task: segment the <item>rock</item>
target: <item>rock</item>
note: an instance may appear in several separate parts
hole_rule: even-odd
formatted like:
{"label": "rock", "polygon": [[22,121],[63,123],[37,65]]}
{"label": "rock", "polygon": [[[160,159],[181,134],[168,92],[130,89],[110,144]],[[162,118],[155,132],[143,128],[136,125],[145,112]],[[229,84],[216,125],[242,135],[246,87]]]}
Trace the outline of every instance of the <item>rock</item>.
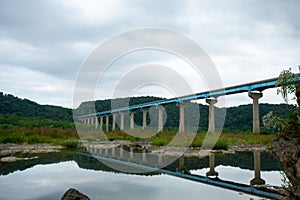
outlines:
{"label": "rock", "polygon": [[28,143],[20,144],[14,144],[8,143],[10,144],[0,144],[0,155],[11,155],[17,153],[24,153],[33,154],[42,153],[59,152],[63,147],[59,145],[53,145],[45,143],[35,144],[26,144]]}
{"label": "rock", "polygon": [[[272,150],[274,154],[282,165],[283,170],[285,173],[292,186],[291,189],[292,193],[296,196],[295,199],[300,198],[300,146],[300,142],[297,138],[287,137],[285,138],[281,138],[277,140],[273,141],[272,148]],[[293,199],[292,196],[291,199]]]}
{"label": "rock", "polygon": [[1,161],[2,162],[13,162],[21,160],[26,160],[37,159],[38,157],[39,156],[29,157],[20,158],[13,156],[9,156],[1,158],[0,162]]}
{"label": "rock", "polygon": [[18,160],[18,158],[14,156],[9,156],[1,158],[1,162],[14,162]]}
{"label": "rock", "polygon": [[71,188],[67,190],[62,197],[61,200],[90,200],[90,198],[84,194],[80,193],[80,192],[73,188]]}

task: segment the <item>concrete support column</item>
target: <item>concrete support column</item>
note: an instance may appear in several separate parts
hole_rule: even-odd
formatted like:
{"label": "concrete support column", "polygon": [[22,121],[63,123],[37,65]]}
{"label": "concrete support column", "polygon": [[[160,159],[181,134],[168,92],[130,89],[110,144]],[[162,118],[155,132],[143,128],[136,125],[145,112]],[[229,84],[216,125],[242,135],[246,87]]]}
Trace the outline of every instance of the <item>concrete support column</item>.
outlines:
{"label": "concrete support column", "polygon": [[100,116],[100,128],[102,131],[103,123],[103,116]]}
{"label": "concrete support column", "polygon": [[97,116],[94,118],[95,122],[95,129],[98,129],[98,120]]}
{"label": "concrete support column", "polygon": [[209,158],[209,162],[210,168],[209,172],[206,173],[206,176],[218,176],[218,172],[215,171],[215,157],[214,153],[210,153]]}
{"label": "concrete support column", "polygon": [[162,131],[163,127],[163,110],[164,110],[163,106],[157,106],[158,112],[158,132]]}
{"label": "concrete support column", "polygon": [[143,123],[142,125],[143,131],[146,127],[147,123],[147,114],[148,110],[146,109],[142,109],[143,117]]}
{"label": "concrete support column", "polygon": [[91,117],[90,120],[91,123],[89,124],[93,125],[94,123],[94,117]]}
{"label": "concrete support column", "polygon": [[262,179],[260,175],[260,151],[255,150],[253,156],[254,154],[254,180],[253,178],[250,182],[251,185],[260,185],[265,184],[265,180]]}
{"label": "concrete support column", "polygon": [[113,115],[112,130],[115,130],[116,126],[116,119],[117,115],[115,112]]}
{"label": "concrete support column", "polygon": [[130,129],[134,129],[134,116],[135,112],[133,111],[131,111],[130,114]]}
{"label": "concrete support column", "polygon": [[109,129],[109,115],[106,115],[106,130],[108,133]]}
{"label": "concrete support column", "polygon": [[209,117],[208,128],[208,132],[213,133],[215,133],[215,123],[214,108],[214,104],[217,103],[217,99],[215,98],[208,98],[207,100],[206,98],[206,103],[210,104],[209,105]]}
{"label": "concrete support column", "polygon": [[120,113],[120,130],[124,130],[124,117],[125,113],[121,112]]}
{"label": "concrete support column", "polygon": [[185,106],[184,103],[178,103],[177,105],[179,108],[179,133],[184,133],[185,131],[185,120],[184,113],[185,115],[184,110]]}
{"label": "concrete support column", "polygon": [[248,96],[253,99],[253,132],[256,133],[260,133],[260,128],[259,111],[259,104],[258,99],[262,97],[264,95],[260,92],[250,92],[249,91]]}

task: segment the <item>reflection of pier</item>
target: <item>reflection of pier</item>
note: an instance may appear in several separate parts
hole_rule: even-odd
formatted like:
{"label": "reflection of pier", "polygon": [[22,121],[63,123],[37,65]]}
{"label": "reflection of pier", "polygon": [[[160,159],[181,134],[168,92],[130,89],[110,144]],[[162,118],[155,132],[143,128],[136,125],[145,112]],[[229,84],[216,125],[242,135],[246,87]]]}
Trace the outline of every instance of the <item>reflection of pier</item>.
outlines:
{"label": "reflection of pier", "polygon": [[210,168],[209,172],[206,173],[206,176],[210,177],[213,176],[218,176],[218,172],[215,171],[215,155],[214,153],[210,153],[209,158],[209,162]]}
{"label": "reflection of pier", "polygon": [[[236,191],[243,192],[248,194],[260,196],[270,198],[275,198],[279,196],[279,194],[271,190],[259,188],[255,187],[254,185],[264,184],[266,182],[260,178],[260,152],[255,150],[254,154],[254,162],[255,176],[250,185],[239,183],[233,181],[223,180],[218,177],[218,172],[215,171],[215,155],[212,153],[209,154],[209,170],[205,176],[190,174],[187,167],[185,165],[185,159],[183,155],[176,161],[177,167],[176,166],[171,169],[165,165],[170,156],[166,156],[162,154],[158,153],[148,153],[144,147],[139,153],[134,152],[134,149],[129,147],[129,148],[110,147],[106,150],[97,150],[94,145],[86,149],[92,153],[80,153],[87,156],[95,157],[100,160],[104,163],[111,165],[112,163],[122,167],[128,172],[132,169],[131,173],[135,173],[135,170],[139,169],[139,173],[144,172],[149,172],[153,171],[170,175],[202,183],[208,184],[214,186]],[[98,152],[105,152],[101,153]]]}
{"label": "reflection of pier", "polygon": [[256,150],[254,152],[254,175],[255,177],[250,182],[251,185],[260,185],[265,184],[265,182],[260,176],[260,152]]}

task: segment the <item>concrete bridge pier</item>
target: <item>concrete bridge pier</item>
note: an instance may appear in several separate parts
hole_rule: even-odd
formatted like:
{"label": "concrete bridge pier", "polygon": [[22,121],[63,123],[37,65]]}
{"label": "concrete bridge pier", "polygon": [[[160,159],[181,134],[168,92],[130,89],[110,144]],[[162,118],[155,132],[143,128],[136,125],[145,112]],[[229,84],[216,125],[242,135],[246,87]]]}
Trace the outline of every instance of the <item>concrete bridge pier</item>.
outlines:
{"label": "concrete bridge pier", "polygon": [[124,117],[125,113],[124,112],[120,112],[120,130],[122,130],[123,132],[124,128]]}
{"label": "concrete bridge pier", "polygon": [[91,117],[90,120],[91,123],[89,124],[93,125],[94,123],[94,117]]}
{"label": "concrete bridge pier", "polygon": [[210,177],[211,176],[218,176],[218,172],[215,171],[215,155],[214,153],[210,153],[209,157],[209,161],[210,169],[206,174],[206,176]]}
{"label": "concrete bridge pier", "polygon": [[130,113],[130,129],[134,129],[134,117],[135,113],[136,112],[132,111]]}
{"label": "concrete bridge pier", "polygon": [[158,132],[161,132],[163,129],[163,115],[164,107],[159,105],[158,107],[157,105],[158,113]]}
{"label": "concrete bridge pier", "polygon": [[265,184],[265,180],[262,179],[260,175],[260,151],[255,150],[253,156],[254,154],[254,180],[253,178],[250,182],[251,185],[260,185]]}
{"label": "concrete bridge pier", "polygon": [[100,128],[102,131],[103,123],[103,116],[100,116]]}
{"label": "concrete bridge pier", "polygon": [[184,133],[185,131],[185,122],[184,109],[186,105],[183,103],[178,103],[177,105],[179,108],[179,133]]}
{"label": "concrete bridge pier", "polygon": [[106,115],[106,130],[108,133],[109,129],[109,115]]}
{"label": "concrete bridge pier", "polygon": [[143,130],[146,128],[147,122],[147,114],[148,110],[146,109],[142,109],[141,112],[142,110],[143,118],[143,122],[142,126]]}
{"label": "concrete bridge pier", "polygon": [[98,129],[98,120],[97,115],[94,119],[95,123],[95,129]]}
{"label": "concrete bridge pier", "polygon": [[209,105],[209,117],[208,128],[208,132],[213,133],[215,133],[215,123],[214,108],[214,104],[218,103],[217,102],[217,99],[215,98],[208,98],[207,100],[206,98],[206,103],[210,104]]}
{"label": "concrete bridge pier", "polygon": [[264,95],[260,92],[254,92],[252,91],[248,93],[248,96],[253,99],[253,132],[256,133],[260,133],[260,127],[259,110],[259,104],[258,99],[262,97]]}
{"label": "concrete bridge pier", "polygon": [[115,112],[113,115],[112,129],[112,131],[115,130],[116,126],[116,119],[117,115]]}

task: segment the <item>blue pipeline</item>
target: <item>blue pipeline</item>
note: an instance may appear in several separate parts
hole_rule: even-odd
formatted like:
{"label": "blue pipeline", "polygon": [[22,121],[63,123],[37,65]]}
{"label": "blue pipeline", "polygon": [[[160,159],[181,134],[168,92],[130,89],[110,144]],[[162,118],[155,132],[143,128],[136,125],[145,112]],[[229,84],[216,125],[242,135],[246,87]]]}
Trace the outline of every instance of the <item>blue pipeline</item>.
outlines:
{"label": "blue pipeline", "polygon": [[[174,103],[178,103],[186,101],[201,99],[207,99],[205,98],[215,97],[245,92],[258,91],[263,91],[263,90],[276,87],[277,78],[274,78],[270,79],[254,82],[239,85],[208,91],[180,97],[157,101],[126,107],[105,111],[89,114],[76,117],[79,119],[83,118],[99,116],[104,115],[109,115],[113,113],[118,113],[124,111],[129,111],[147,108],[154,106],[164,105]],[[300,75],[297,79],[297,81],[300,81]]]}
{"label": "blue pipeline", "polygon": [[173,176],[186,179],[211,185],[219,187],[242,192],[252,195],[253,195],[270,198],[274,199],[280,197],[279,193],[275,193],[267,191],[260,190],[250,185],[236,184],[220,181],[222,180],[217,180],[202,176],[196,175],[187,174],[182,172],[176,171],[172,171],[155,167],[148,166],[141,164],[124,161],[98,155],[88,153],[80,152],[78,153],[85,156],[93,157],[107,161],[114,162],[120,164],[139,168],[144,169],[148,171],[154,171]]}

